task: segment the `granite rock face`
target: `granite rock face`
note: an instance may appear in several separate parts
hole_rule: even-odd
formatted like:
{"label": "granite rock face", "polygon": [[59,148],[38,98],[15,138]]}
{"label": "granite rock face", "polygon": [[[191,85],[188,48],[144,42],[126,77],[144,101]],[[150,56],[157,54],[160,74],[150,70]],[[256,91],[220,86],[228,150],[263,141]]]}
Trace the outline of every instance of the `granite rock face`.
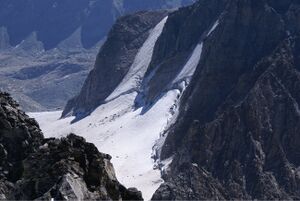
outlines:
{"label": "granite rock face", "polygon": [[[201,59],[190,85],[184,93],[181,103],[177,121],[170,129],[161,154],[161,160],[173,157],[172,163],[163,175],[166,182],[157,190],[152,199],[157,200],[200,199],[294,199],[300,199],[299,148],[300,141],[299,128],[299,94],[300,79],[299,66],[299,25],[296,21],[299,10],[299,3],[295,1],[286,1],[282,2],[258,0],[251,1],[243,0],[225,1],[219,24],[214,32],[204,43]],[[204,6],[214,6],[212,1]],[[193,12],[198,9],[194,5]],[[191,21],[186,24],[195,22]]]}
{"label": "granite rock face", "polygon": [[84,139],[73,134],[61,139],[45,139],[42,134],[37,123],[23,112],[19,110],[15,101],[11,99],[9,95],[5,93],[0,93],[0,169],[0,198],[10,200],[49,200],[53,198],[57,200],[142,200],[141,192],[134,188],[127,189],[119,183],[115,175],[114,169],[110,161],[111,157],[106,154],[100,153],[94,145],[86,142]]}

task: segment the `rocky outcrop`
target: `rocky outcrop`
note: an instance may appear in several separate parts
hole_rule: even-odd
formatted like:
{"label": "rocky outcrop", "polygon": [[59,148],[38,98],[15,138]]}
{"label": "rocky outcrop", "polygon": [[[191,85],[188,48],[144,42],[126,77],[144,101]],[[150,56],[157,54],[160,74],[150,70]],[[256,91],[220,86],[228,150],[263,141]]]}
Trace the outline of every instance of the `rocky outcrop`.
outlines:
{"label": "rocky outcrop", "polygon": [[123,79],[129,70],[138,52],[148,37],[151,29],[155,27],[168,13],[164,11],[158,11],[154,12],[140,12],[133,15],[130,15],[120,18],[113,27],[105,43],[101,49],[97,57],[94,69],[90,73],[79,95],[73,99],[69,101],[63,113],[64,116],[70,113],[79,116],[90,112],[106,100],[106,98],[110,95]]}
{"label": "rocky outcrop", "polygon": [[22,161],[27,157],[29,153],[34,152],[44,138],[35,120],[28,118],[25,113],[17,109],[18,105],[9,95],[5,93],[0,93],[0,116],[1,140],[0,144],[1,154],[1,177],[13,182],[17,181],[22,174]]}
{"label": "rocky outcrop", "polygon": [[38,151],[28,156],[23,162],[24,169],[22,179],[16,183],[16,192],[15,198],[24,200],[31,199],[48,200],[52,198],[59,200],[69,199],[82,200],[119,200],[121,199],[142,200],[141,193],[135,189],[127,189],[117,181],[112,164],[110,162],[111,157],[106,154],[99,153],[96,147],[92,144],[86,143],[84,139],[71,134],[67,137],[60,140],[56,139],[45,139],[40,147]]}
{"label": "rocky outcrop", "polygon": [[[207,199],[257,199],[261,200],[286,199],[300,199],[299,148],[299,88],[300,84],[299,69],[299,37],[298,26],[296,22],[299,5],[297,1],[287,1],[283,2],[258,0],[251,1],[243,0],[226,1],[218,26],[214,32],[204,43],[201,60],[190,84],[184,94],[182,99],[177,121],[170,129],[161,154],[161,161],[173,156],[173,161],[163,175],[166,182],[157,190],[152,199],[156,200]],[[192,10],[196,12],[196,6]],[[164,48],[159,51],[164,52]]]}
{"label": "rocky outcrop", "polygon": [[127,189],[119,183],[115,175],[113,166],[110,162],[111,157],[106,154],[100,153],[94,145],[86,142],[84,139],[73,134],[61,139],[45,139],[42,134],[37,123],[17,108],[18,105],[5,93],[0,93],[0,179],[0,198],[7,200],[51,200],[49,199],[61,200],[142,200],[141,192],[134,188]]}

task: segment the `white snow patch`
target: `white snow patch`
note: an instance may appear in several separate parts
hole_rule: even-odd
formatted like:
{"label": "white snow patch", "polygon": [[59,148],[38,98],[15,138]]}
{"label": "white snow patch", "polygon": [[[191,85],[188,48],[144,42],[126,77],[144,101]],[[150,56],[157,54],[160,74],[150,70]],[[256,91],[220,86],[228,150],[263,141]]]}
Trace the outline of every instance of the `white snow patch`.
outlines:
{"label": "white snow patch", "polygon": [[183,86],[180,87],[184,89],[186,86],[186,81],[188,85],[190,79],[193,75],[199,63],[201,57],[203,45],[203,42],[202,42],[196,46],[191,56],[181,71],[174,80],[173,83],[174,84],[179,83]]}
{"label": "white snow patch", "polygon": [[210,36],[211,33],[216,29],[219,24],[219,20],[217,20],[214,24],[210,30],[207,35],[207,37]]}
{"label": "white snow patch", "polygon": [[[172,85],[176,85],[182,90],[184,90],[189,83],[192,76],[193,76],[196,69],[200,61],[202,53],[203,45],[203,41],[201,41],[195,48],[193,51],[193,52],[185,65],[181,71],[177,76],[172,83]],[[210,35],[216,28],[219,24],[219,20],[217,20],[209,31],[206,37],[210,36]]]}
{"label": "white snow patch", "polygon": [[158,38],[161,34],[168,17],[165,17],[151,32],[148,38],[143,45],[136,56],[136,57],[132,65],[129,70],[129,71],[123,79],[122,81],[114,91],[105,101],[109,101],[125,93],[128,93],[138,89],[144,76],[147,70],[152,58],[154,47]]}

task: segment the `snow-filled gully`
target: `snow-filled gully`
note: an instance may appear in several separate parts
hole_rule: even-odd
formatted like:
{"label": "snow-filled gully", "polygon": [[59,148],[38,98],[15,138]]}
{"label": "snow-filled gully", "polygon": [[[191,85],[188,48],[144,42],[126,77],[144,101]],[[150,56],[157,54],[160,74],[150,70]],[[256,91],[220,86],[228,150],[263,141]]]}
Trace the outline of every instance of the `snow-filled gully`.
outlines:
{"label": "snow-filled gully", "polygon": [[[120,84],[112,94],[106,99],[106,103],[100,106],[89,116],[71,125],[74,116],[63,119],[58,119],[61,115],[61,111],[54,112],[32,113],[30,115],[37,119],[46,137],[60,137],[65,136],[71,132],[84,137],[87,141],[95,144],[100,151],[111,155],[113,164],[119,181],[127,187],[136,187],[142,191],[145,200],[150,200],[155,191],[163,181],[161,177],[159,169],[154,169],[154,162],[151,157],[153,148],[160,136],[176,118],[176,110],[179,98],[182,91],[178,89],[173,89],[165,93],[147,113],[142,113],[142,108],[134,109],[134,103],[135,99],[138,94],[137,91],[151,61],[152,56],[155,43],[160,35],[167,20],[167,16],[153,29],[137,55],[128,73]],[[200,61],[203,44],[202,42],[195,47],[192,54],[183,68],[174,81],[174,85],[180,82],[188,83]],[[208,33],[213,32],[217,25],[214,25]]]}

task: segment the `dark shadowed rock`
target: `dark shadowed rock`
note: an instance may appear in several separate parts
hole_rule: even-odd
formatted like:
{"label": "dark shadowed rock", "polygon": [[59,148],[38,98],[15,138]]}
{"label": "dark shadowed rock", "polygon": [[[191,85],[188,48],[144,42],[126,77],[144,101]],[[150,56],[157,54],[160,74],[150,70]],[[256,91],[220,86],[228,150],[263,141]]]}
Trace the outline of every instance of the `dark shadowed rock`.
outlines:
{"label": "dark shadowed rock", "polygon": [[220,23],[214,33],[205,41],[201,60],[191,83],[184,93],[179,114],[177,121],[170,130],[161,154],[163,160],[173,155],[174,158],[169,171],[164,176],[166,182],[157,190],[152,199],[156,200],[205,199],[257,199],[261,200],[286,199],[300,199],[299,148],[300,143],[299,132],[300,119],[299,106],[299,88],[300,84],[299,61],[299,32],[296,14],[299,10],[299,4],[295,1],[286,1],[282,4],[277,1],[247,0],[227,1]]}
{"label": "dark shadowed rock", "polygon": [[0,93],[0,198],[6,200],[49,200],[52,198],[59,200],[142,200],[141,192],[136,189],[127,189],[119,183],[115,175],[114,169],[110,161],[111,157],[106,154],[100,153],[94,145],[86,142],[82,137],[71,134],[65,138],[59,139],[45,139],[42,134],[36,121],[28,117],[24,112],[20,111],[15,101],[11,99],[9,95],[5,93]]}
{"label": "dark shadowed rock", "polygon": [[107,40],[101,49],[97,57],[95,67],[90,73],[81,90],[80,94],[76,97],[68,102],[63,113],[64,116],[70,113],[78,116],[90,112],[102,103],[115,89],[125,76],[134,61],[136,55],[148,37],[151,29],[161,21],[166,16],[167,12],[163,11],[158,11],[154,12],[141,12],[123,17],[118,20],[111,30]]}

